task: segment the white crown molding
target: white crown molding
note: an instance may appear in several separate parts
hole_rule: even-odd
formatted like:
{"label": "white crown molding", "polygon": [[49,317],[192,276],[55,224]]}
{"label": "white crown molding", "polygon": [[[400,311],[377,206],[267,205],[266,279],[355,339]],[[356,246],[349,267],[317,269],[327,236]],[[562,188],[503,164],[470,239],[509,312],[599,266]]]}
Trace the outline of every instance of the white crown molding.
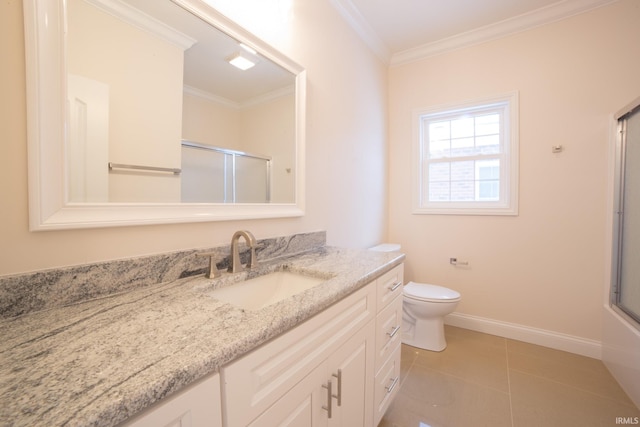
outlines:
{"label": "white crown molding", "polygon": [[197,41],[191,37],[152,17],[126,3],[119,0],[85,0],[86,2],[107,13],[127,23],[152,34],[184,50],[186,50],[193,46]]}
{"label": "white crown molding", "polygon": [[241,104],[242,108],[247,108],[259,105],[273,101],[279,98],[287,96],[291,96],[295,94],[295,86],[291,85],[286,87],[280,88],[265,94],[254,97],[246,101]]}
{"label": "white crown molding", "polygon": [[194,87],[187,85],[183,85],[183,92],[186,94],[201,98],[206,100],[223,106],[227,108],[238,110],[241,108],[241,104],[237,102],[228,99]]}
{"label": "white crown molding", "polygon": [[565,0],[543,8],[473,30],[440,40],[393,54],[390,63],[392,67],[420,60],[425,58],[496,39],[571,17],[612,3],[619,0]]}
{"label": "white crown molding", "polygon": [[379,37],[370,25],[364,18],[359,11],[350,0],[330,0],[331,4],[335,7],[340,14],[374,53],[380,59],[385,63],[388,64],[391,58],[391,53],[389,49],[383,41]]}
{"label": "white crown molding", "polygon": [[293,85],[277,89],[268,93],[254,97],[240,103],[228,99],[194,87],[187,85],[183,85],[183,93],[193,96],[198,97],[234,110],[239,110],[264,104],[285,96],[295,95],[295,85]]}

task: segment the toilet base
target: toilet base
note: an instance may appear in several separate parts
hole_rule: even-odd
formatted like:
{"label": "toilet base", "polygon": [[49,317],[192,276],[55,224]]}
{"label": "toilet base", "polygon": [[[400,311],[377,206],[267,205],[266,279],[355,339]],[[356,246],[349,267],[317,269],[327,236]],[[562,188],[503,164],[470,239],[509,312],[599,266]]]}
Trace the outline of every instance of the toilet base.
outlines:
{"label": "toilet base", "polygon": [[412,319],[416,322],[408,322],[405,319],[401,341],[405,344],[422,349],[437,352],[443,351],[447,345],[445,338],[443,317],[430,319]]}

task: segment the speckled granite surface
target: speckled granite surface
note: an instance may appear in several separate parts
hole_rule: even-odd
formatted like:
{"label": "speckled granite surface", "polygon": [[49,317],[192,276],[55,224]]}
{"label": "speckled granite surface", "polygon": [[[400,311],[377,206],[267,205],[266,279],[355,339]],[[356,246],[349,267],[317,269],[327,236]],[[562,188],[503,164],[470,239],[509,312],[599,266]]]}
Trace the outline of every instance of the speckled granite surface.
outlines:
{"label": "speckled granite surface", "polygon": [[[326,247],[317,247],[310,251],[264,263],[251,273],[225,274],[219,279],[206,279],[202,275],[177,279],[59,308],[54,308],[0,320],[0,402],[0,426],[113,426],[203,376],[217,371],[220,367],[319,312],[402,262],[404,257],[401,253],[382,253]],[[273,269],[285,269],[323,277],[326,281],[304,292],[257,311],[247,311],[219,301],[209,295],[213,289]]]}
{"label": "speckled granite surface", "polygon": [[[230,244],[218,247],[184,251],[76,266],[67,267],[12,276],[0,276],[0,318],[7,318],[62,306],[112,294],[157,284],[204,273],[208,265],[209,259],[195,256],[200,252],[212,252],[219,268],[226,269],[229,263]],[[258,240],[259,246],[255,251],[259,262],[303,252],[316,247],[324,246],[326,241],[326,232],[320,231]]]}

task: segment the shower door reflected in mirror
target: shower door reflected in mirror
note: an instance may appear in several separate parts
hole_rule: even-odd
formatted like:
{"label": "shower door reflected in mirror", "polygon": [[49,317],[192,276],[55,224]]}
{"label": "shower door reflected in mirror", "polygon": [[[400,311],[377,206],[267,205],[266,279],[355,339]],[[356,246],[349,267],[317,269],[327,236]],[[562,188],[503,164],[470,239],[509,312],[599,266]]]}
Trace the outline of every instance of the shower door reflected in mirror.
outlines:
{"label": "shower door reflected in mirror", "polygon": [[182,141],[182,197],[184,202],[205,203],[267,203],[271,201],[270,193],[271,179],[271,159],[266,156],[237,151],[195,143],[188,141]]}

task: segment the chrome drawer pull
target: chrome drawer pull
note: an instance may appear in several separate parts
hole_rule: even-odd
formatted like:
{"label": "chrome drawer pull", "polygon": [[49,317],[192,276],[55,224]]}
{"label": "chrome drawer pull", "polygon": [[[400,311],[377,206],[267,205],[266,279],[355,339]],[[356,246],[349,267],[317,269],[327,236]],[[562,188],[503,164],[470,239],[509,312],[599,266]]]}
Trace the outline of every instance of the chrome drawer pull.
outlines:
{"label": "chrome drawer pull", "polygon": [[386,389],[388,394],[392,393],[396,386],[399,380],[399,376],[395,378],[392,381],[391,385],[384,388]]}
{"label": "chrome drawer pull", "polygon": [[337,375],[333,373],[333,377],[337,378],[337,395],[331,395],[337,399],[337,404],[340,408],[341,404],[342,386],[342,373],[341,369],[338,369],[338,371]]}
{"label": "chrome drawer pull", "polygon": [[332,383],[330,379],[325,386],[323,383],[322,387],[327,389],[327,406],[322,406],[322,409],[324,409],[327,411],[329,420],[331,417],[332,419]]}
{"label": "chrome drawer pull", "polygon": [[395,326],[391,332],[387,332],[387,336],[388,334],[390,338],[393,338],[398,332],[400,330],[401,326]]}
{"label": "chrome drawer pull", "polygon": [[393,292],[397,289],[403,284],[401,283],[403,282],[399,281],[394,284],[388,287],[388,289],[392,292]]}

